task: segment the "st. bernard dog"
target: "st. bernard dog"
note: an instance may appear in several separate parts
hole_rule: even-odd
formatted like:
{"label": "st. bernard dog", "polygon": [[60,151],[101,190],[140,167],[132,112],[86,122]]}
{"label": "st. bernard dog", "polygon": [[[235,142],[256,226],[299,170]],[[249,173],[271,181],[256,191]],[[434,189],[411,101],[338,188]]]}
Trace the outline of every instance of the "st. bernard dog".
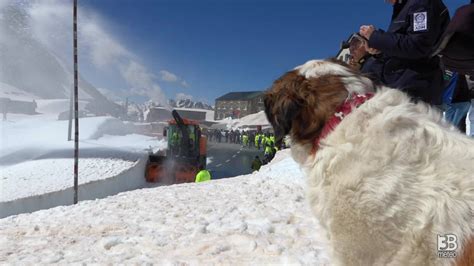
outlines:
{"label": "st. bernard dog", "polygon": [[278,141],[288,134],[292,140],[291,153],[296,162],[300,164],[307,177],[309,202],[313,212],[325,230],[331,246],[332,261],[336,265],[474,265],[474,141],[444,122],[440,113],[423,102],[415,103],[403,92],[375,84],[368,78],[335,61],[312,60],[285,74],[275,82],[265,95],[265,112],[274,129]]}

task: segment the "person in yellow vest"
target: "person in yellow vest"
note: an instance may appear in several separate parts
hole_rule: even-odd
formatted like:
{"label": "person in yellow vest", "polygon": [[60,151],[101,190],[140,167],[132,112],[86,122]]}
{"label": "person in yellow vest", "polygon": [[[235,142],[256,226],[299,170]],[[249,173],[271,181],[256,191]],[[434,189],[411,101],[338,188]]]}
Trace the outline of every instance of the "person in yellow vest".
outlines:
{"label": "person in yellow vest", "polygon": [[209,171],[206,170],[203,165],[200,165],[199,168],[200,171],[197,173],[195,181],[197,183],[202,182],[209,181],[211,180],[211,176],[209,172]]}
{"label": "person in yellow vest", "polygon": [[264,152],[265,156],[270,156],[273,152],[273,145],[271,145],[271,141],[267,141],[269,142],[266,142],[266,144],[264,148]]}
{"label": "person in yellow vest", "polygon": [[260,134],[257,133],[255,137],[255,146],[259,151],[260,149]]}
{"label": "person in yellow vest", "polygon": [[260,138],[261,138],[261,145],[263,149],[265,149],[266,143],[267,138],[265,134],[262,134]]}
{"label": "person in yellow vest", "polygon": [[180,137],[178,133],[177,132],[173,132],[169,137],[169,141],[171,142],[170,149],[171,147],[171,152],[174,154],[178,154],[179,152],[180,146],[179,148]]}
{"label": "person in yellow vest", "polygon": [[275,143],[275,137],[272,133],[270,136],[270,140],[274,143]]}
{"label": "person in yellow vest", "polygon": [[194,150],[194,147],[196,143],[195,144],[196,139],[195,135],[194,128],[188,128],[189,139],[191,148],[191,150]]}
{"label": "person in yellow vest", "polygon": [[243,146],[245,147],[249,146],[248,143],[249,139],[247,134],[245,132],[242,136],[242,138]]}

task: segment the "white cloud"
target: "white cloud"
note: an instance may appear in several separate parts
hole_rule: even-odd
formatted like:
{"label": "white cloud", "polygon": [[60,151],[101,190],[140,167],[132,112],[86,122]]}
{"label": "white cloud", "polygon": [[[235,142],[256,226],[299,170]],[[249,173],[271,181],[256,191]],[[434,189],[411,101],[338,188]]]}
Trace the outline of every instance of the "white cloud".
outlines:
{"label": "white cloud", "polygon": [[175,98],[177,101],[182,100],[188,100],[186,99],[192,100],[193,98],[193,96],[191,95],[186,94],[182,93],[177,93],[179,94],[176,94]]}
{"label": "white cloud", "polygon": [[163,80],[169,82],[174,82],[178,81],[178,77],[174,74],[166,70],[161,70],[163,71],[160,71],[162,81]]}

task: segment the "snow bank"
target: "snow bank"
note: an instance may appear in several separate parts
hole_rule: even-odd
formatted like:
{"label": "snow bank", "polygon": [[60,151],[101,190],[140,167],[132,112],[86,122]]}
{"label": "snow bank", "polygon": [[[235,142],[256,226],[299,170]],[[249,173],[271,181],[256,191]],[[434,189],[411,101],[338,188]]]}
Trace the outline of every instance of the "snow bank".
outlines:
{"label": "snow bank", "polygon": [[[297,185],[304,186],[305,178],[303,172],[297,163],[292,159],[290,149],[286,149],[281,151],[277,152],[275,156],[269,164],[263,166],[259,172],[254,172],[254,175],[265,178],[270,177],[274,179],[282,182],[291,183],[296,183]],[[290,174],[283,174],[285,173],[292,173]]]}
{"label": "snow bank", "polygon": [[[146,158],[141,158],[134,162],[128,162],[134,165],[127,170],[122,166],[125,162],[116,161],[115,164],[119,168],[110,170],[110,165],[106,165],[109,171],[95,168],[90,168],[85,171],[81,171],[79,177],[78,198],[80,201],[87,200],[93,200],[103,198],[123,192],[145,187],[148,185],[143,178],[143,174],[146,162]],[[47,209],[59,206],[72,205],[74,192],[72,185],[73,181],[72,174],[70,172],[68,180],[60,180],[58,184],[52,183],[50,178],[45,180],[46,185],[44,185],[41,179],[35,179],[27,186],[36,188],[37,190],[26,189],[25,193],[21,188],[14,190],[25,195],[28,191],[32,196],[20,198],[10,201],[0,202],[0,218],[2,218],[21,213],[28,213],[43,209]],[[97,172],[98,176],[87,175],[83,174]],[[100,176],[100,172],[106,172],[105,176]],[[97,162],[92,162],[93,166],[97,166]],[[45,169],[49,172],[51,168]],[[85,164],[80,161],[80,165]],[[69,171],[72,169],[70,164]],[[90,163],[85,165],[91,166]],[[103,159],[99,161],[107,161]],[[61,190],[57,189],[61,186]],[[45,191],[52,191],[46,193]]]}
{"label": "snow bank", "polygon": [[[44,194],[65,189],[73,186],[73,160],[66,158],[59,158],[57,159],[48,159],[28,161],[5,168],[2,172],[2,188],[0,188],[0,202],[4,202],[27,197]],[[132,167],[137,163],[133,160],[113,159],[91,158],[80,159],[79,169],[80,175],[79,184],[85,184],[97,180],[111,178]]]}
{"label": "snow bank", "polygon": [[[57,121],[54,115],[46,115],[44,116],[35,116],[26,118],[12,122],[4,122],[0,123],[1,141],[0,145],[2,148],[0,151],[0,167],[3,165],[9,165],[48,156],[48,154],[54,153],[59,151],[70,152],[67,157],[72,156],[73,142],[67,141],[68,121]],[[124,135],[129,134],[134,131],[130,126],[115,118],[109,117],[93,117],[80,119],[80,140],[86,142],[93,139],[97,139],[105,135]],[[89,146],[84,144],[83,149]]]}
{"label": "snow bank", "polygon": [[[36,100],[37,104],[37,109],[35,110],[39,113],[44,114],[55,114],[57,119],[57,115],[70,109],[70,99],[56,99],[52,100]],[[87,101],[79,100],[79,110],[84,110],[88,102]]]}
{"label": "snow bank", "polygon": [[[70,207],[61,207],[0,219],[0,263],[14,264],[35,263],[131,263],[186,264],[298,264],[322,265],[329,262],[325,250],[326,242],[321,235],[321,228],[313,217],[305,200],[301,172],[292,172],[297,168],[296,163],[289,158],[288,151],[278,153],[275,161],[262,168],[260,172],[249,175],[195,184],[185,184],[126,192],[103,200],[85,201]],[[280,178],[290,171],[293,178]]]}
{"label": "snow bank", "polygon": [[[63,190],[73,185],[73,157],[72,146],[59,150],[60,144],[54,149],[37,149],[30,150],[26,147],[18,152],[5,156],[4,161],[18,160],[16,163],[0,166],[0,202],[39,195],[55,191]],[[106,135],[98,139],[81,141],[80,160],[79,159],[80,184],[88,183],[96,180],[112,178],[129,169],[136,166],[140,160],[146,161],[150,146],[154,151],[166,148],[166,144],[164,140],[159,141],[154,138],[141,135],[132,134],[123,136],[110,136]],[[34,159],[30,160],[25,160],[28,154]],[[139,175],[143,179],[143,172]]]}
{"label": "snow bank", "polygon": [[[52,192],[65,191],[73,186],[73,151],[74,143],[67,140],[68,121],[56,121],[56,106],[61,100],[38,101],[43,108],[48,107],[51,114],[45,114],[32,116],[20,115],[12,116],[9,121],[0,121],[0,204],[7,203],[10,211],[6,212],[4,204],[0,213],[1,218],[7,214],[19,213],[38,209],[42,206],[57,206],[61,204],[68,204],[60,198],[54,198]],[[116,118],[108,117],[80,118],[80,135],[79,184],[83,185],[100,180],[112,179],[120,176],[131,168],[142,167],[137,175],[143,181],[144,166],[142,161],[146,161],[149,149],[155,150],[166,148],[166,142],[152,137],[129,133],[133,131],[133,124],[126,124]],[[123,191],[131,187],[135,188],[139,187],[137,182],[132,182],[132,187],[121,183],[119,188],[114,186],[112,190]],[[23,203],[28,200],[38,205]],[[43,204],[39,201],[50,202],[54,203]],[[102,188],[105,192],[111,189]]]}

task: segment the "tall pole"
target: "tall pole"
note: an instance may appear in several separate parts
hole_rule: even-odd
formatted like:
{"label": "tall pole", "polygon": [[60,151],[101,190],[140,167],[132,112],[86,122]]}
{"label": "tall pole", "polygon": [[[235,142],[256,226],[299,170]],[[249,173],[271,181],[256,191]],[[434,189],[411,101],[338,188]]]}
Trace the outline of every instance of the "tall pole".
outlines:
{"label": "tall pole", "polygon": [[79,146],[79,141],[78,143],[79,135],[79,126],[78,103],[78,62],[77,39],[77,0],[74,0],[73,17],[73,34],[74,38],[73,43],[74,49],[73,47],[74,55],[74,112],[75,126],[74,141],[75,145],[74,154],[74,204],[77,204],[78,200],[78,168]]}
{"label": "tall pole", "polygon": [[74,91],[73,87],[70,91],[70,101],[69,112],[68,129],[68,141],[71,141],[72,139],[72,125],[73,113],[74,99],[73,101],[74,95]]}

